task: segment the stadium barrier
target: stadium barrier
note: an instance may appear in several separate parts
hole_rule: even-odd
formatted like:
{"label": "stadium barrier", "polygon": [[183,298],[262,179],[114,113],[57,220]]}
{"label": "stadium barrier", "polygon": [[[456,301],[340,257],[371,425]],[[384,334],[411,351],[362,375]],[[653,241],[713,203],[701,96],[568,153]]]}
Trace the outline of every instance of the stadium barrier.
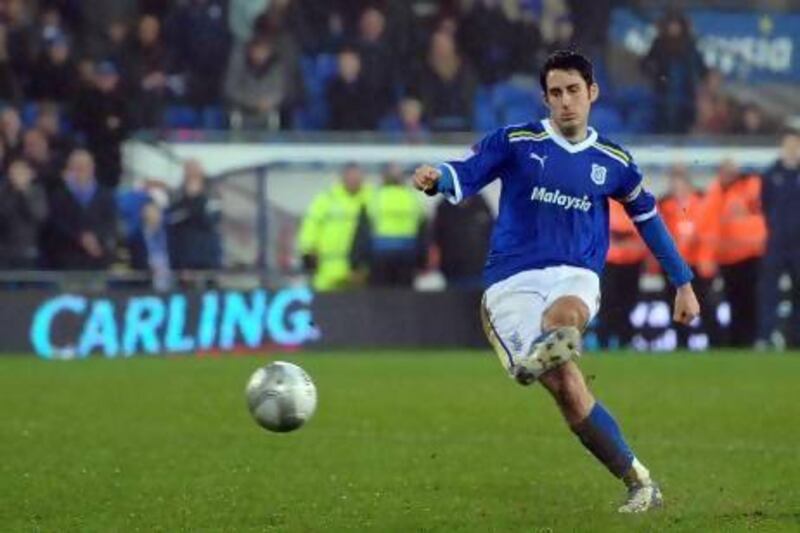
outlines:
{"label": "stadium barrier", "polygon": [[[338,293],[314,293],[306,284],[281,285],[278,289],[222,287],[196,288],[166,293],[140,289],[118,288],[90,291],[59,291],[50,289],[0,290],[0,354],[33,354],[48,360],[80,359],[93,355],[111,358],[122,358],[137,355],[193,355],[202,356],[341,348],[429,349],[442,348],[488,348],[482,332],[478,312],[481,294],[477,291],[358,290]],[[677,336],[671,326],[669,304],[652,293],[645,295],[630,317],[636,331],[635,347],[645,350],[673,350]],[[690,341],[696,350],[708,346],[704,334],[699,329]],[[597,345],[591,330],[585,339],[590,349]]]}

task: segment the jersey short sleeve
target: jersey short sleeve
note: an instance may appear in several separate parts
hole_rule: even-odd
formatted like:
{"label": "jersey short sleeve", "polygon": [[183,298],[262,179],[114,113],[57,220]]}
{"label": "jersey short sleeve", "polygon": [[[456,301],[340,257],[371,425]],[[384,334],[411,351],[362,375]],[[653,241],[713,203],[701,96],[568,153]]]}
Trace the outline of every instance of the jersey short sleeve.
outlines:
{"label": "jersey short sleeve", "polygon": [[474,195],[496,178],[498,168],[504,163],[510,152],[506,128],[501,128],[486,136],[471,148],[469,153],[462,160],[445,162],[439,166],[439,170],[453,181],[453,192],[447,196],[452,203],[458,203],[461,199]]}
{"label": "jersey short sleeve", "polygon": [[623,204],[628,215],[634,223],[640,223],[657,215],[656,201],[654,196],[644,188],[643,176],[638,166],[628,153],[629,160],[627,165],[622,168],[620,181],[613,195],[614,198]]}

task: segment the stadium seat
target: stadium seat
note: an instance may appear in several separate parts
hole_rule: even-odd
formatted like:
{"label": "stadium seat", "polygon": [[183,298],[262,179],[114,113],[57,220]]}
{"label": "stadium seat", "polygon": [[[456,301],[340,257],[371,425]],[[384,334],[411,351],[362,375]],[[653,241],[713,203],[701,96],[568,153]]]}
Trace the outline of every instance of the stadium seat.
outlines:
{"label": "stadium seat", "polygon": [[601,135],[609,135],[625,133],[627,129],[622,116],[614,107],[608,105],[596,104],[591,111],[591,124],[599,131]]}
{"label": "stadium seat", "polygon": [[198,128],[201,122],[199,113],[193,107],[184,105],[168,106],[164,113],[164,126],[171,129],[176,128],[187,128],[191,129]]}
{"label": "stadium seat", "polygon": [[498,117],[492,102],[491,88],[487,87],[479,87],[475,95],[473,112],[474,110],[473,121],[475,130],[483,133],[487,133],[498,127],[499,122]]}
{"label": "stadium seat", "polygon": [[215,106],[206,106],[202,111],[202,125],[203,129],[218,130],[223,130],[228,128],[228,121],[226,111],[220,106],[213,105]]}
{"label": "stadium seat", "polygon": [[39,109],[37,102],[27,102],[22,105],[20,112],[20,118],[25,128],[29,128],[34,126],[36,121],[38,117]]}

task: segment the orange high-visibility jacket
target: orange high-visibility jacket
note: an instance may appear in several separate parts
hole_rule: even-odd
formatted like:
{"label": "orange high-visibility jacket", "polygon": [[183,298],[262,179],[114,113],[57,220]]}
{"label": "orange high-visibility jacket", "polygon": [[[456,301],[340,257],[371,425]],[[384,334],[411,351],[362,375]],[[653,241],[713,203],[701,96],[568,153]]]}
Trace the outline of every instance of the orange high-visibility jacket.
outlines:
{"label": "orange high-visibility jacket", "polygon": [[629,265],[638,263],[644,260],[648,252],[646,246],[639,235],[637,230],[620,203],[614,200],[609,200],[610,222],[610,243],[606,261],[611,264],[622,265]]}
{"label": "orange high-visibility jacket", "polygon": [[700,262],[713,262],[719,265],[730,265],[749,259],[760,257],[764,253],[767,231],[764,217],[761,208],[760,196],[761,182],[759,176],[750,175],[740,177],[724,188],[718,178],[710,185],[704,200],[699,230],[702,242]]}
{"label": "orange high-visibility jacket", "polygon": [[695,192],[683,199],[679,199],[675,196],[671,195],[666,196],[659,200],[658,205],[659,212],[668,230],[675,241],[678,250],[686,262],[692,266],[696,266],[701,256],[701,241],[698,231],[698,226],[702,215],[703,197],[701,193]]}

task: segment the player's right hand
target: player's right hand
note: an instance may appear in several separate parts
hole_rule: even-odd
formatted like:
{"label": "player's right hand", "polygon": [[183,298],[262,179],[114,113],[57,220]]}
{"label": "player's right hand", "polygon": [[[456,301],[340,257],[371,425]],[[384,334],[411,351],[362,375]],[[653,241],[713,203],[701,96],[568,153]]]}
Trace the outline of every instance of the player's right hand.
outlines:
{"label": "player's right hand", "polygon": [[442,175],[439,170],[429,165],[422,165],[416,169],[413,175],[413,182],[415,187],[419,190],[427,192],[435,190],[436,184]]}

